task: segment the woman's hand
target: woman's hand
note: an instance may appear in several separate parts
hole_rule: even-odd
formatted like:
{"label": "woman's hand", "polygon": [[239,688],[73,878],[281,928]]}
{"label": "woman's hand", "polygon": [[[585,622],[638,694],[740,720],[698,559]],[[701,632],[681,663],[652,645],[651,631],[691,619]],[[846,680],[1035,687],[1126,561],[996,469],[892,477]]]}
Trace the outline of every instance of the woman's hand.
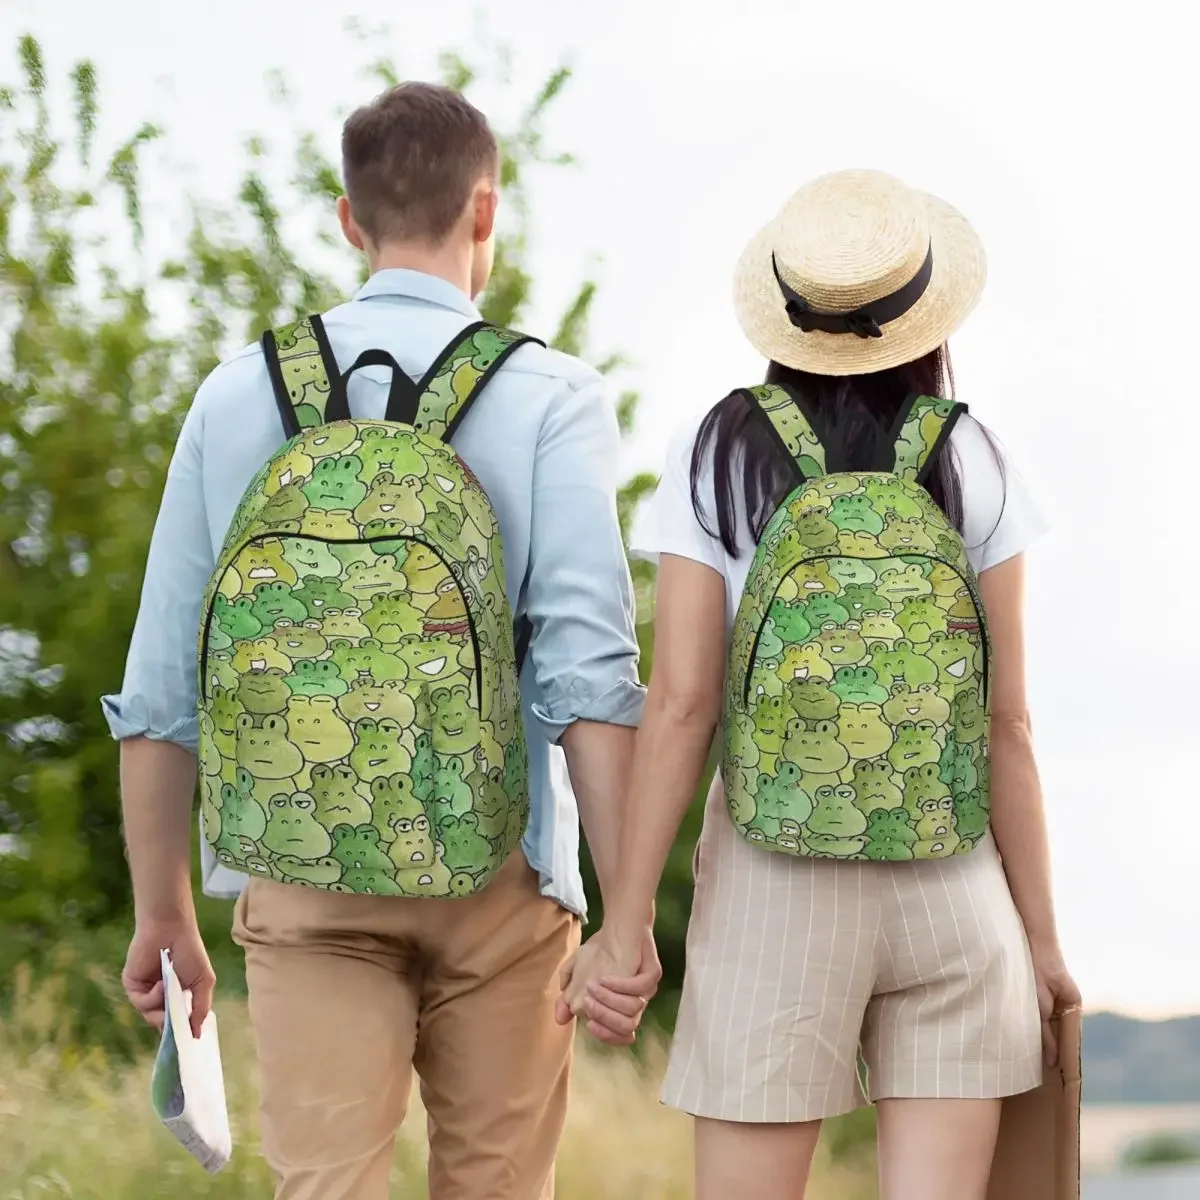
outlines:
{"label": "woman's hand", "polygon": [[632,1045],[646,1006],[655,993],[662,973],[651,929],[645,931],[639,944],[626,948],[602,927],[579,951],[564,970],[560,979],[563,994],[556,1004],[556,1018],[561,1025],[576,1017],[583,1017],[590,1034],[608,1045]]}
{"label": "woman's hand", "polygon": [[1051,1066],[1057,1065],[1058,1049],[1051,1021],[1052,1015],[1079,1005],[1081,1001],[1080,991],[1067,970],[1060,950],[1056,946],[1044,950],[1032,949],[1033,963],[1042,1028],[1043,1049],[1046,1063]]}

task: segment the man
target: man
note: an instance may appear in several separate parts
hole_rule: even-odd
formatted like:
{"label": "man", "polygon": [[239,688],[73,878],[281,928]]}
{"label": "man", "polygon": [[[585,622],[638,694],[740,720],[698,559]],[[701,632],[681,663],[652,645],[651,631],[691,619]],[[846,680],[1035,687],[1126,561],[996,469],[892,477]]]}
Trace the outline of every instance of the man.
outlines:
{"label": "man", "polygon": [[[641,702],[628,572],[614,506],[619,432],[610,396],[597,373],[566,355],[528,344],[507,359],[453,439],[494,506],[502,538],[511,609],[528,616],[534,633],[522,682],[533,808],[521,848],[482,891],[459,900],[346,895],[256,877],[240,892],[234,937],[244,948],[262,1080],[262,1136],[282,1200],[383,1200],[396,1129],[405,1114],[415,1064],[429,1116],[432,1200],[532,1200],[553,1195],[553,1161],[565,1114],[572,1030],[557,1002],[559,977],[577,946],[584,901],[578,867],[577,804],[603,891],[613,876],[621,804]],[[104,701],[114,735],[121,740],[123,809],[134,889],[136,926],[123,979],[132,1002],[155,1025],[163,1019],[158,950],[169,947],[182,983],[193,991],[195,1028],[210,1008],[214,978],[198,933],[188,877],[197,736],[195,658],[203,595],[239,498],[284,439],[262,352],[256,345],[220,365],[201,386],[180,432],[155,530],[122,693]],[[344,371],[366,349],[386,349],[415,380],[478,314],[473,304],[492,271],[498,172],[497,144],[483,116],[452,90],[405,83],[350,116],[343,133],[345,188],[337,211],[347,240],[366,255],[372,276],[356,297],[323,317],[334,355]],[[637,990],[588,1012],[591,1032],[613,1043],[628,1043],[659,972],[650,936]],[[387,370],[369,366],[353,375],[348,395],[354,416],[382,418],[390,382]],[[575,797],[555,785],[556,745],[562,745]]]}

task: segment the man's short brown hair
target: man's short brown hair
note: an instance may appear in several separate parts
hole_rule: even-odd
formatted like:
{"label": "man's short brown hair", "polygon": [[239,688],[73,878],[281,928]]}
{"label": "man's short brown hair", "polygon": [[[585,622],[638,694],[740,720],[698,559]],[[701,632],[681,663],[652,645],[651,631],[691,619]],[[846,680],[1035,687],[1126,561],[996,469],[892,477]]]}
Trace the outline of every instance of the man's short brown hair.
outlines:
{"label": "man's short brown hair", "polygon": [[461,216],[476,184],[486,174],[494,178],[498,168],[498,145],[485,117],[457,91],[429,83],[407,82],[390,89],[351,115],[344,125],[342,140],[343,169],[346,192],[354,219],[371,241],[399,240],[438,244],[445,240]]}

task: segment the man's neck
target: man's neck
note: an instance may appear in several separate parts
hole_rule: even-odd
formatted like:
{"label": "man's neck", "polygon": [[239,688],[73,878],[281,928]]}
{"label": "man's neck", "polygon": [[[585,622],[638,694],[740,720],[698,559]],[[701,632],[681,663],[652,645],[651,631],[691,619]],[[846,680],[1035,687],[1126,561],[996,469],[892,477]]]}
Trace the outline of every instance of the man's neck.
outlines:
{"label": "man's neck", "polygon": [[449,282],[470,299],[470,284],[472,268],[470,247],[441,246],[433,249],[416,245],[392,243],[381,246],[377,252],[368,256],[368,264],[371,274],[387,269],[405,269],[420,272]]}

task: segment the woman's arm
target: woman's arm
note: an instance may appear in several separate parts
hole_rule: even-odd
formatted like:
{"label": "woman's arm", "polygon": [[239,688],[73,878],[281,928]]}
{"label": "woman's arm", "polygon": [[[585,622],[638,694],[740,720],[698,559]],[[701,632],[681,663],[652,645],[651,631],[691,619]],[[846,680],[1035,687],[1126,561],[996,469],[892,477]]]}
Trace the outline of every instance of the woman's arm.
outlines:
{"label": "woman's arm", "polygon": [[[1024,635],[1024,556],[1019,554],[981,573],[979,584],[992,644],[990,762],[991,825],[1014,901],[1025,928],[1038,978],[1039,999],[1044,1023],[1054,1008],[1079,1003],[1079,994],[1063,963],[1053,905],[1050,858],[1042,792],[1034,754],[1026,691]],[[1044,1025],[1048,1054],[1053,1062],[1054,1048],[1048,1025]]]}
{"label": "woman's arm", "polygon": [[603,977],[624,977],[635,973],[641,953],[645,929],[652,916],[654,899],[667,856],[702,775],[721,710],[726,654],[724,577],[710,567],[682,557],[664,554],[660,561],[657,589],[653,666],[642,721],[638,731],[621,835],[614,903],[606,907],[603,928],[580,950],[565,997],[573,1012],[581,1012],[587,984]]}

